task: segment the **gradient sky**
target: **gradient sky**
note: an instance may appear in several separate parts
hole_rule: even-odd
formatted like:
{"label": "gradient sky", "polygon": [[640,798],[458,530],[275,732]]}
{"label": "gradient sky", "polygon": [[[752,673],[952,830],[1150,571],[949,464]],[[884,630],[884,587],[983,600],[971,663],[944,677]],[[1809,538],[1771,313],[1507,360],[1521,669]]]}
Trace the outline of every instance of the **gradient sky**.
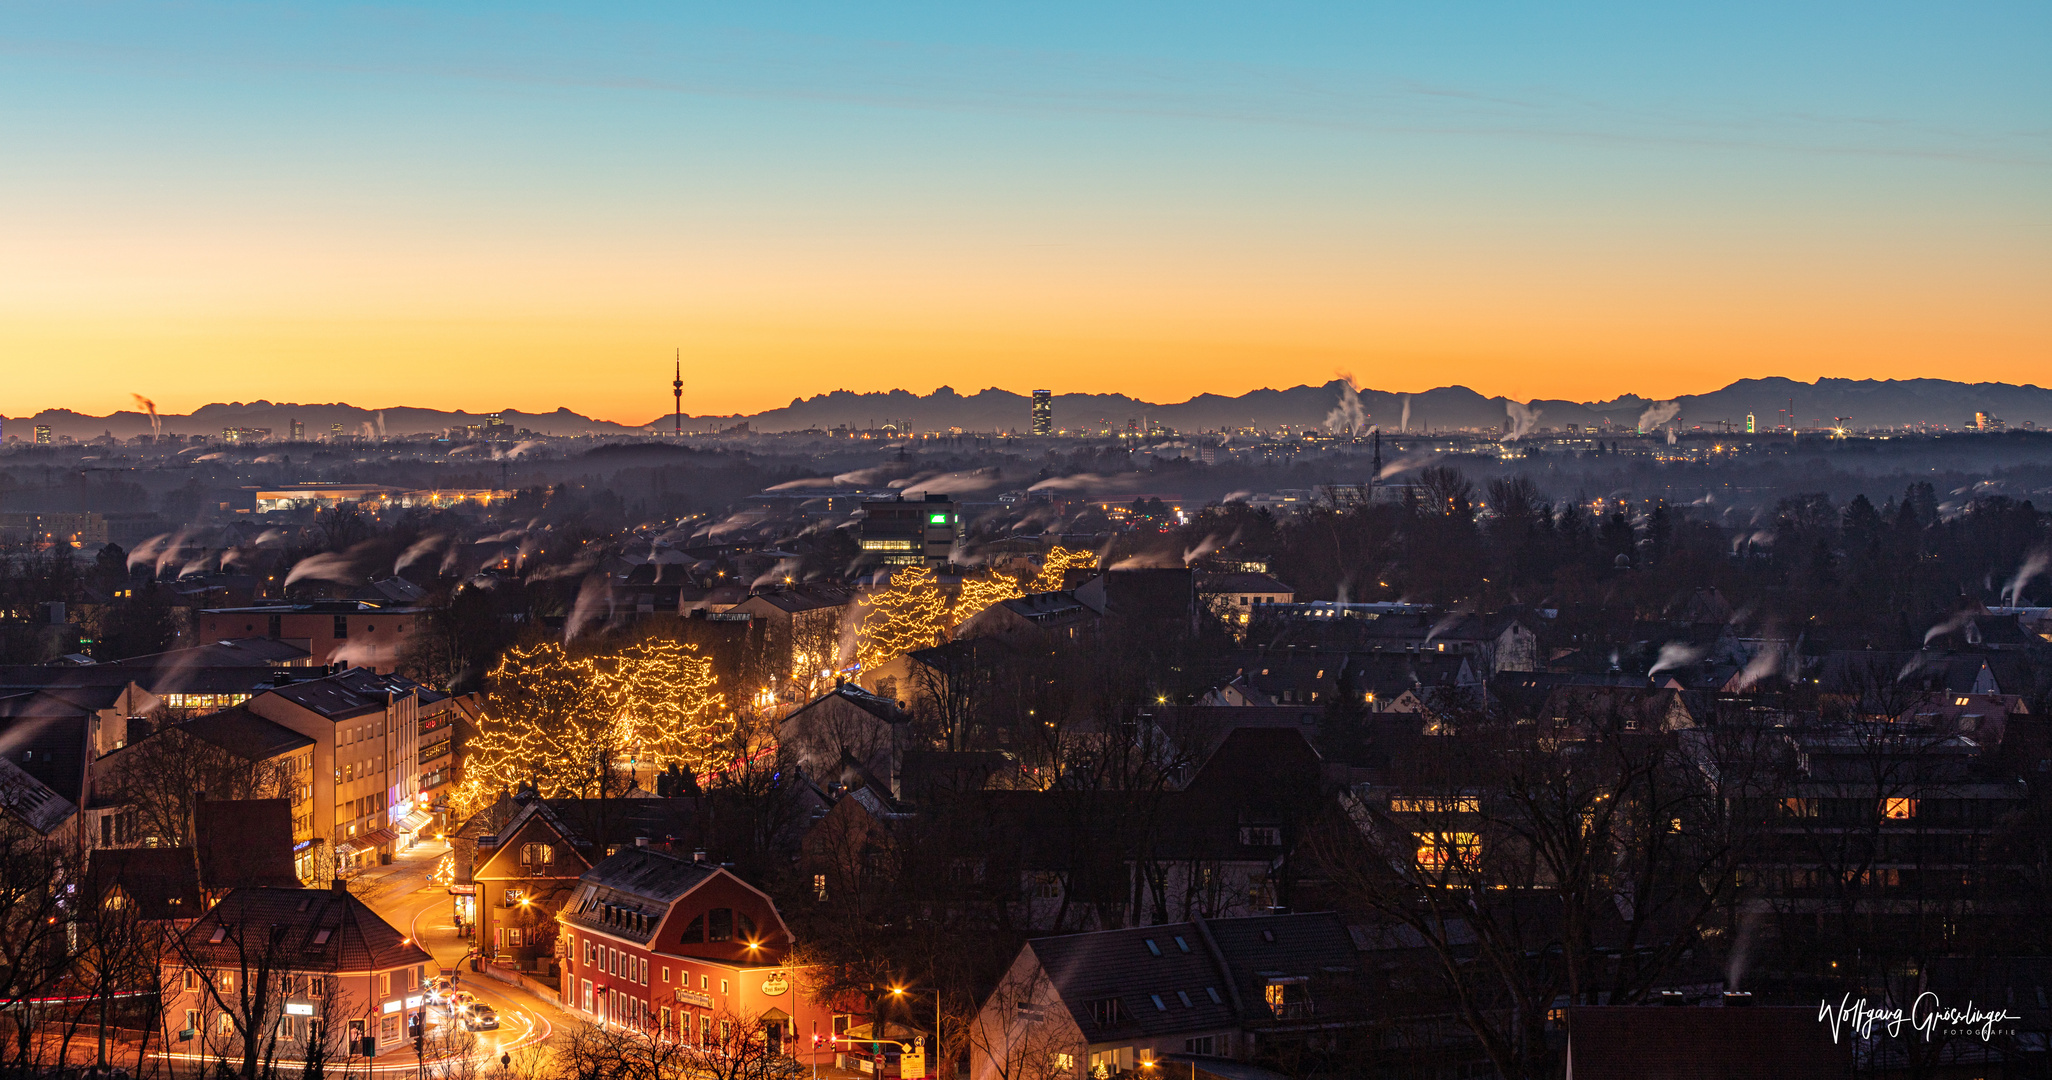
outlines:
{"label": "gradient sky", "polygon": [[689,412],[753,411],[833,389],[1117,391],[1160,401],[1330,379],[1338,370],[1393,391],[1463,383],[1489,394],[1590,398],[1703,391],[1744,376],[1938,377],[2046,383],[2052,355],[2052,4],[1503,4],[1065,4],[440,4],[0,3],[0,413],[125,408],[136,391],[177,412],[217,399],[575,410],[630,423],[667,411],[670,355],[684,349]]}

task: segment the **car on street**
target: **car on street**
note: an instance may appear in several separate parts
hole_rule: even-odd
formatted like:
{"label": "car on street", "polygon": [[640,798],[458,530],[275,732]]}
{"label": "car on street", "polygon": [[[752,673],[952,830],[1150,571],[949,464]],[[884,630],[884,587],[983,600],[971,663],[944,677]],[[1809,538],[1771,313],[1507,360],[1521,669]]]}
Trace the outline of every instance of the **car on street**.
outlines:
{"label": "car on street", "polygon": [[459,1017],[464,1028],[471,1031],[494,1030],[500,1026],[495,1010],[492,1006],[481,1003],[472,1003]]}
{"label": "car on street", "polygon": [[453,990],[453,983],[449,978],[437,976],[427,980],[424,988],[426,995],[430,1001],[439,1002],[446,998]]}
{"label": "car on street", "polygon": [[449,1011],[452,1017],[458,1017],[475,1000],[473,995],[467,991],[453,990],[443,998],[440,1004]]}

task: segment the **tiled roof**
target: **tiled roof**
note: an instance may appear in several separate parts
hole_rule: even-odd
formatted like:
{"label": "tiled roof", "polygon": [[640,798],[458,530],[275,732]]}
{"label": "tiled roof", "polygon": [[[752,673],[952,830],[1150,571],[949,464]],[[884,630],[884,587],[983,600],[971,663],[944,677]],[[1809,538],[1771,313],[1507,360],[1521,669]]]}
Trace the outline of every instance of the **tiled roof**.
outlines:
{"label": "tiled roof", "polygon": [[314,745],[315,740],[253,713],[241,706],[203,715],[171,728],[219,747],[247,760],[259,761]]}
{"label": "tiled roof", "polygon": [[266,667],[306,660],[310,656],[306,649],[286,641],[263,638],[242,638],[217,641],[187,648],[126,658],[113,662],[122,667],[140,668]]}
{"label": "tiled roof", "polygon": [[56,795],[76,806],[83,801],[86,763],[89,759],[91,714],[30,710],[0,719],[0,757],[34,778]]}
{"label": "tiled roof", "polygon": [[387,695],[407,696],[417,690],[419,685],[397,675],[381,675],[364,668],[351,668],[335,675],[272,689],[270,693],[330,719],[346,719],[386,708]]}
{"label": "tiled roof", "polygon": [[1205,573],[1198,575],[1196,586],[1199,592],[1214,593],[1281,593],[1294,595],[1294,589],[1273,576],[1263,573],[1231,572],[1227,573]]}
{"label": "tiled roof", "polygon": [[296,890],[300,883],[293,865],[293,838],[290,800],[283,798],[199,802],[194,809],[195,838],[200,879],[209,890],[266,886]]}
{"label": "tiled roof", "polygon": [[77,813],[77,806],[56,792],[5,756],[0,756],[0,808],[42,834],[47,836]]}
{"label": "tiled roof", "polygon": [[1027,944],[1087,1040],[1093,1043],[1132,1037],[1158,1037],[1177,1032],[1230,1027],[1238,1022],[1224,974],[1211,955],[1195,923],[1175,923],[1148,927],[1035,939]]}
{"label": "tiled roof", "polygon": [[0,697],[0,718],[87,718],[98,710],[109,707],[126,687],[120,686],[98,686],[51,688]]}
{"label": "tiled roof", "polygon": [[[242,928],[276,927],[280,932],[275,963],[291,971],[368,972],[434,962],[432,957],[354,896],[330,889],[249,888],[234,890],[184,934],[185,947],[198,961],[223,966],[239,966],[246,952],[251,961],[266,947],[261,939],[243,936]],[[222,941],[213,940],[218,929]]]}
{"label": "tiled roof", "polygon": [[629,847],[599,862],[581,878],[581,885],[561,914],[564,921],[645,945],[653,936],[661,920],[675,901],[721,872],[717,867],[681,859],[651,848]]}
{"label": "tiled roof", "polygon": [[1354,938],[1340,917],[1331,912],[1212,920],[1204,924],[1219,949],[1249,1016],[1248,1023],[1267,1022],[1275,1018],[1265,1008],[1265,993],[1271,978],[1315,979],[1353,975],[1357,962]]}
{"label": "tiled roof", "polygon": [[193,848],[156,848],[99,849],[91,852],[88,879],[89,895],[102,901],[117,884],[123,893],[137,905],[143,918],[158,920],[187,920],[199,917],[204,912]]}
{"label": "tiled roof", "polygon": [[827,702],[837,700],[853,705],[888,723],[907,723],[911,720],[910,714],[892,700],[869,692],[854,683],[845,683],[808,703],[785,719],[784,724],[788,725],[807,712]]}

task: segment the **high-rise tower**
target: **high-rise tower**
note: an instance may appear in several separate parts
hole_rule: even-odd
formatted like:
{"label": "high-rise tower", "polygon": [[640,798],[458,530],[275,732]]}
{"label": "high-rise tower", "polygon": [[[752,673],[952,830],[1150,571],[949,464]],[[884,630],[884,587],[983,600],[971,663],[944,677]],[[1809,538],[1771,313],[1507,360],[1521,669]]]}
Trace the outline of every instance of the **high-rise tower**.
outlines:
{"label": "high-rise tower", "polygon": [[1052,415],[1051,390],[1034,390],[1032,394],[1031,431],[1034,436],[1046,436],[1052,434]]}
{"label": "high-rise tower", "polygon": [[681,403],[682,391],[681,368],[681,348],[677,349],[675,374],[673,380],[673,394],[675,402],[674,423],[674,433],[675,437],[681,437]]}

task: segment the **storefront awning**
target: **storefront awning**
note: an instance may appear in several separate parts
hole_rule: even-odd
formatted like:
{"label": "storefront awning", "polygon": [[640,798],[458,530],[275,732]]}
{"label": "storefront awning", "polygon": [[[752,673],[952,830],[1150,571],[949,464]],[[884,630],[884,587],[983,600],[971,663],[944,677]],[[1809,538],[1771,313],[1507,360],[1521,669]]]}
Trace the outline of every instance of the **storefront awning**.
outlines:
{"label": "storefront awning", "polygon": [[406,816],[401,826],[401,830],[405,832],[418,833],[433,823],[433,815],[423,810],[417,810]]}
{"label": "storefront awning", "polygon": [[351,840],[337,844],[335,848],[335,854],[338,859],[349,859],[362,850],[357,841]]}
{"label": "storefront awning", "polygon": [[363,848],[372,848],[394,842],[397,836],[393,829],[387,827],[374,830],[356,838],[353,842]]}

